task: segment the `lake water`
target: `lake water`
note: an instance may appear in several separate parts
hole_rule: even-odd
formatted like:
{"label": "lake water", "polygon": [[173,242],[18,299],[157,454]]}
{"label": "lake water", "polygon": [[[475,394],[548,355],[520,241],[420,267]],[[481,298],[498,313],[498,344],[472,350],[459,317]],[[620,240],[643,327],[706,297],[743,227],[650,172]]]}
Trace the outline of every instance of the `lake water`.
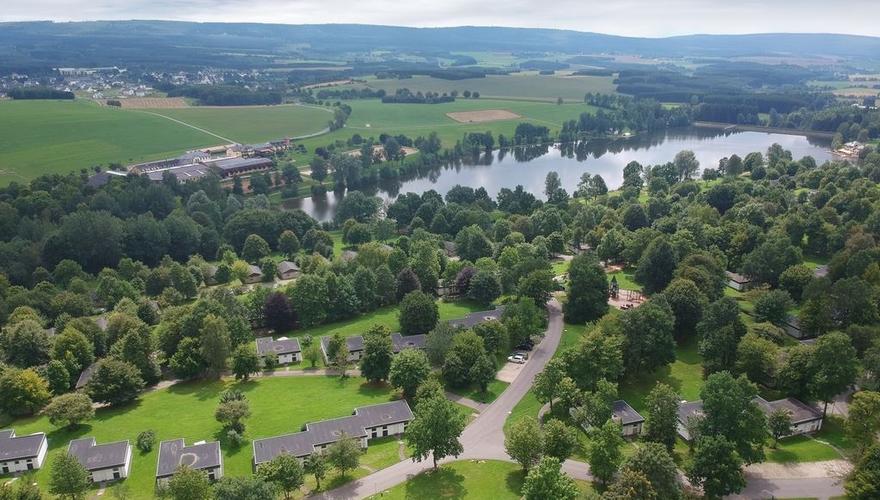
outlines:
{"label": "lake water", "polygon": [[[735,154],[742,157],[751,152],[764,152],[775,142],[791,152],[794,159],[811,156],[820,164],[832,158],[829,139],[759,132],[725,132],[717,129],[687,128],[617,140],[595,140],[580,144],[576,149],[554,146],[492,152],[473,162],[439,167],[420,177],[378,186],[372,193],[386,201],[392,201],[401,193],[421,193],[432,189],[444,195],[454,185],[482,187],[494,198],[502,188],[512,188],[519,185],[543,199],[544,181],[548,172],[555,171],[559,173],[564,188],[570,193],[574,191],[583,173],[601,174],[610,190],[621,186],[624,165],[634,160],[645,166],[670,162],[680,150],[693,150],[702,168],[716,168],[720,159]],[[305,198],[284,201],[285,208],[299,208],[321,222],[332,219],[336,205],[343,195],[332,192],[321,198]]]}

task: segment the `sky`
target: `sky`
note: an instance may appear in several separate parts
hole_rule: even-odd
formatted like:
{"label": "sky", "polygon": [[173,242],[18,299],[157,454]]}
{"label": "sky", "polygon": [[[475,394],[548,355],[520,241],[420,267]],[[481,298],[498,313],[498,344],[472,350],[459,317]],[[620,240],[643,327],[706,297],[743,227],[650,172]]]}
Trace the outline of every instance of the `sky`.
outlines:
{"label": "sky", "polygon": [[0,0],[0,21],[43,20],[68,21],[95,20],[144,19],[223,22],[252,22],[294,24],[335,23],[381,24],[419,27],[472,25],[555,28],[623,35],[652,37],[701,33],[819,32],[880,36],[880,8],[876,0],[557,0],[551,2],[537,0],[214,0]]}

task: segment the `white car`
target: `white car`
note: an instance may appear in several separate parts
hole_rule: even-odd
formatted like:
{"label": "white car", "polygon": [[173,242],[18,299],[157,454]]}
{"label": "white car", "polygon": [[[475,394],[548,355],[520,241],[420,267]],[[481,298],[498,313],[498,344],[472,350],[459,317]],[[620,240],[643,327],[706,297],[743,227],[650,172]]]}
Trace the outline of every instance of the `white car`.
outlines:
{"label": "white car", "polygon": [[509,362],[511,362],[519,364],[525,364],[526,362],[525,358],[523,356],[519,355],[512,355],[507,358]]}

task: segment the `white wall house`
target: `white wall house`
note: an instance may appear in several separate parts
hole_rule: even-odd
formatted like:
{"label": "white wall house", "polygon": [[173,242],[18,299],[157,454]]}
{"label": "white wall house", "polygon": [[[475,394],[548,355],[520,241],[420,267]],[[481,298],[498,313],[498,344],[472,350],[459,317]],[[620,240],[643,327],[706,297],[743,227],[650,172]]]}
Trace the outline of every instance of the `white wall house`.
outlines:
{"label": "white wall house", "polygon": [[[344,339],[349,352],[347,359],[351,362],[356,362],[360,360],[363,354],[364,349],[362,336],[349,336]],[[328,358],[329,343],[332,337],[326,336],[320,338],[321,344],[321,350],[327,364],[331,364],[333,361]]]}
{"label": "white wall house", "polygon": [[3,475],[40,469],[45,459],[48,448],[47,439],[45,433],[39,433],[23,436],[16,436],[13,429],[0,430],[0,475]]}
{"label": "white wall house", "polygon": [[68,454],[76,458],[90,474],[90,481],[97,483],[101,483],[123,479],[128,477],[131,465],[132,448],[129,441],[123,441],[98,445],[92,436],[71,441],[68,447]]}
{"label": "white wall house", "polygon": [[290,339],[286,337],[281,337],[276,340],[271,337],[262,337],[255,340],[256,344],[257,354],[262,357],[276,356],[278,364],[284,365],[303,361],[300,345],[298,339]]}

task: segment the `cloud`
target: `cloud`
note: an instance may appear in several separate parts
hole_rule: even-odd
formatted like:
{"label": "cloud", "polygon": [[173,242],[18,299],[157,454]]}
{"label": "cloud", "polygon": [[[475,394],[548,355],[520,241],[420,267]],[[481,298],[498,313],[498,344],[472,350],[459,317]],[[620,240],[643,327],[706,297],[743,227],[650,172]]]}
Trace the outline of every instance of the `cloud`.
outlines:
{"label": "cloud", "polygon": [[353,23],[415,26],[420,27],[473,25],[557,28],[636,36],[662,36],[698,33],[819,32],[880,35],[880,25],[876,21],[876,8],[873,0],[777,0],[773,2],[761,0],[560,0],[553,2],[534,0],[441,0],[404,2],[384,0],[162,0],[34,0],[30,1],[8,1],[0,13],[0,21],[39,20],[157,19],[214,22],[251,22],[297,24],[324,23]]}

